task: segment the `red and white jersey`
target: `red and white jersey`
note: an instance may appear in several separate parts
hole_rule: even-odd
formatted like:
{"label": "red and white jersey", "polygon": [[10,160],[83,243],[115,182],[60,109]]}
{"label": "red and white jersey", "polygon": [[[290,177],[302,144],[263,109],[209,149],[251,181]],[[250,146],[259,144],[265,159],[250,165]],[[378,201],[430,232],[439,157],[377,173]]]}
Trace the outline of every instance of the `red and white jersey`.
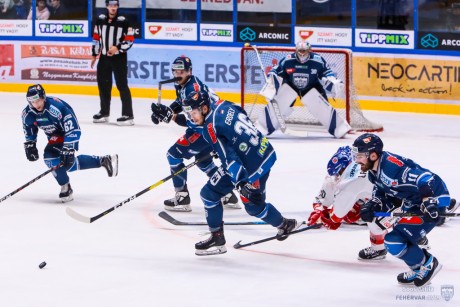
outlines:
{"label": "red and white jersey", "polygon": [[325,207],[329,208],[333,207],[334,213],[337,217],[342,218],[350,211],[355,203],[359,200],[365,202],[372,197],[373,184],[367,179],[367,173],[361,171],[361,166],[352,161],[340,176],[326,176],[319,194],[316,198],[316,202],[321,204]]}

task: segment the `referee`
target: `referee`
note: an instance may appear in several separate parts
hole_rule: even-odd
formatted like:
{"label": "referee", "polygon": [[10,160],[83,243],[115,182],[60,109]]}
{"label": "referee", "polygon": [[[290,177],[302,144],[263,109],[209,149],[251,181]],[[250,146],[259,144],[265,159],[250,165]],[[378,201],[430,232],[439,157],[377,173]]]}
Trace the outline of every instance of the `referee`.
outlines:
{"label": "referee", "polygon": [[133,116],[132,99],[127,78],[127,52],[133,44],[134,40],[133,30],[124,16],[118,15],[119,0],[106,0],[107,14],[100,14],[95,22],[93,36],[92,57],[91,68],[93,68],[99,54],[99,61],[97,65],[97,78],[100,100],[100,112],[93,116],[93,123],[100,123],[108,122],[110,110],[112,83],[112,72],[113,72],[117,88],[119,89],[122,105],[122,116],[116,120],[118,125],[134,125]]}

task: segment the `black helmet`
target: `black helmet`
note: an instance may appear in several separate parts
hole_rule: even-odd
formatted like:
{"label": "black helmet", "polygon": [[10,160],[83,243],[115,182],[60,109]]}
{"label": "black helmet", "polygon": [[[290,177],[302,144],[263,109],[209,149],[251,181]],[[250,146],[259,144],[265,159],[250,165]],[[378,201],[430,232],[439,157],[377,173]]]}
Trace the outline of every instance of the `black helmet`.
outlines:
{"label": "black helmet", "polygon": [[180,56],[175,59],[172,64],[172,70],[180,70],[191,71],[192,69],[192,63],[189,57],[184,56]]}
{"label": "black helmet", "polygon": [[106,0],[105,3],[107,7],[109,4],[120,6],[119,5],[119,0]]}
{"label": "black helmet", "polygon": [[196,92],[194,91],[190,93],[189,93],[182,103],[184,110],[184,111],[189,112],[193,110],[193,109],[197,109],[200,108],[205,105],[209,107],[210,105],[210,98],[207,92],[205,91],[200,91]]}
{"label": "black helmet", "polygon": [[44,88],[39,84],[34,84],[36,85],[29,86],[26,96],[27,100],[32,107],[32,102],[35,101],[40,98],[46,98],[46,96]]}
{"label": "black helmet", "polygon": [[352,149],[354,153],[370,153],[375,152],[379,155],[382,153],[383,149],[383,143],[381,139],[376,135],[371,133],[366,133],[356,138],[356,139],[353,144],[353,149]]}

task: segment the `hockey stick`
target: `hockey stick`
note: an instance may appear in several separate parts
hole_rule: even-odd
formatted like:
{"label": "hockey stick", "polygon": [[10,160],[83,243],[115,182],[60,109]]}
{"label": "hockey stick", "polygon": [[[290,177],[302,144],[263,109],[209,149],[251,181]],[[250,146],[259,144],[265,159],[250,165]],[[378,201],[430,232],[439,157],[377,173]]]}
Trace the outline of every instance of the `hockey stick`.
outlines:
{"label": "hockey stick", "polygon": [[179,81],[183,78],[177,77],[175,77],[170,79],[164,80],[159,82],[158,89],[158,98],[157,105],[159,105],[161,104],[162,92],[162,85],[165,84],[172,83],[178,81]]}
{"label": "hockey stick", "polygon": [[[422,214],[416,214],[408,212],[374,212],[374,216],[377,217],[413,217],[418,216],[420,217],[424,215]],[[459,217],[460,215],[460,213],[442,213],[438,215],[442,217]]]}
{"label": "hockey stick", "polygon": [[66,208],[66,213],[71,217],[81,222],[88,223],[92,223],[97,220],[118,208],[131,201],[151,190],[162,184],[172,178],[180,174],[199,163],[204,160],[216,154],[211,153],[185,166],[181,169],[157,182],[141,191],[133,195],[114,206],[106,210],[99,214],[92,217],[88,217],[81,214],[77,212],[69,207]]}
{"label": "hockey stick", "polygon": [[[287,127],[286,123],[281,113],[277,100],[273,98],[269,101],[273,108],[282,133],[289,135],[301,137],[307,137],[309,132],[305,131],[293,130]],[[251,45],[249,46],[253,49],[256,54],[257,59],[261,69],[266,83],[268,83],[268,79],[262,62],[256,45]]]}
{"label": "hockey stick", "polygon": [[19,192],[28,186],[37,181],[48,174],[54,171],[63,165],[62,161],[61,163],[49,169],[43,173],[33,179],[27,183],[17,189],[9,194],[0,199],[0,203],[17,193]]}
{"label": "hockey stick", "polygon": [[[241,244],[241,241],[237,242],[233,247],[236,249],[243,248],[241,247],[246,247],[258,244],[277,239],[279,237],[275,236],[271,236],[273,237],[268,237],[264,239],[259,240],[247,243]],[[319,224],[315,224],[310,226],[293,231],[289,233],[289,236],[312,229],[316,229],[321,227],[323,225]]]}
{"label": "hockey stick", "polygon": [[[161,211],[158,215],[165,220],[174,225],[179,226],[208,226],[207,222],[186,222],[180,221],[176,219],[164,211]],[[267,225],[267,223],[263,221],[251,221],[247,222],[224,222],[224,225]]]}

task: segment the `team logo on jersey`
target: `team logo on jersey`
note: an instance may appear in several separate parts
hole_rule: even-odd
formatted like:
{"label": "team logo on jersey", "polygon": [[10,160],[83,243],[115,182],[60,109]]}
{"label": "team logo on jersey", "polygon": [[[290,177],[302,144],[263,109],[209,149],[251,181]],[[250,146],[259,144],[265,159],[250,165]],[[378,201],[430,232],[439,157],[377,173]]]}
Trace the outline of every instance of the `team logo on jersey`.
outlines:
{"label": "team logo on jersey", "polygon": [[248,149],[248,145],[247,144],[243,142],[244,143],[240,143],[239,146],[239,150],[243,152],[244,152]]}
{"label": "team logo on jersey", "polygon": [[268,139],[264,136],[261,141],[259,151],[258,149],[258,154],[263,157],[267,148],[268,148],[269,143]]}
{"label": "team logo on jersey", "polygon": [[308,74],[300,73],[294,73],[293,76],[293,82],[295,86],[299,89],[303,89],[306,88],[309,82],[309,76]]}

